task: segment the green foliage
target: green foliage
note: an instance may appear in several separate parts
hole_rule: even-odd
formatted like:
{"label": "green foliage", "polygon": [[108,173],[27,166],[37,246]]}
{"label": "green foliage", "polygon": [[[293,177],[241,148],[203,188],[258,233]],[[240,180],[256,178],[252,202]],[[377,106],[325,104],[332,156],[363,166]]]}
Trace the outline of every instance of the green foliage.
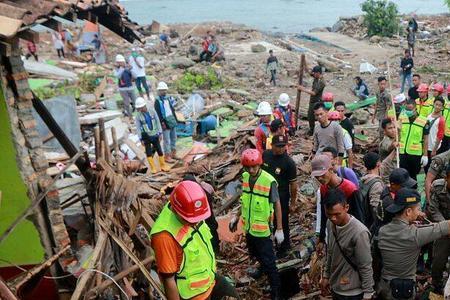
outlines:
{"label": "green foliage", "polygon": [[209,67],[206,74],[194,74],[188,71],[184,73],[183,77],[175,82],[175,86],[178,92],[183,94],[190,93],[196,89],[205,89],[218,90],[223,87],[223,82],[218,76],[213,68]]}
{"label": "green foliage", "polygon": [[390,37],[397,33],[399,28],[398,13],[398,9],[396,4],[392,2],[388,2],[387,0],[366,0],[362,5],[362,11],[365,12],[364,25],[367,27],[369,36],[377,35],[381,36]]}
{"label": "green foliage", "polygon": [[450,0],[444,0],[444,2],[448,7],[450,10]]}

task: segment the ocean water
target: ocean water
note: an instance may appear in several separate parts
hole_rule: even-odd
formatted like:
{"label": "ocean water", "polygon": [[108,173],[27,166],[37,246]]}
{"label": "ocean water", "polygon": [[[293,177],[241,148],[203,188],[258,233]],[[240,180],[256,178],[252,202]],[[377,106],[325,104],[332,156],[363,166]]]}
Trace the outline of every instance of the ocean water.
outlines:
{"label": "ocean water", "polygon": [[[235,23],[248,25],[264,31],[295,33],[306,31],[314,27],[332,26],[340,16],[351,16],[361,14],[361,4],[363,0],[120,0],[129,12],[129,17],[140,24],[150,24],[153,19],[165,24],[172,23],[193,23],[209,21],[230,21]],[[407,14],[413,12],[417,14],[434,14],[445,13],[449,11],[442,0],[393,0],[398,6],[400,13]]]}

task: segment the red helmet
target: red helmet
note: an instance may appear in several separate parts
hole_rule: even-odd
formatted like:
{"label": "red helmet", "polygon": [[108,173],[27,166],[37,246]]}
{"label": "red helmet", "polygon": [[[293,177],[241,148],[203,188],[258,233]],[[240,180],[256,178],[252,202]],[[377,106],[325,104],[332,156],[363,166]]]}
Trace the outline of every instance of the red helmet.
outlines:
{"label": "red helmet", "polygon": [[420,84],[417,90],[417,92],[428,92],[428,85],[426,84]]}
{"label": "red helmet", "polygon": [[337,111],[332,111],[328,112],[328,119],[332,121],[337,121],[341,120],[341,114]]}
{"label": "red helmet", "polygon": [[443,93],[444,91],[444,86],[441,84],[437,83],[433,85],[432,88],[434,90],[440,93]]}
{"label": "red helmet", "polygon": [[211,216],[211,212],[210,207],[208,202],[207,197],[202,187],[198,183],[191,181],[182,181],[175,187],[170,196],[170,203],[175,212],[186,221],[190,223],[197,223]]}
{"label": "red helmet", "polygon": [[262,158],[261,154],[258,150],[254,149],[247,149],[243,151],[241,158],[241,164],[245,167],[250,167],[260,165],[262,164]]}
{"label": "red helmet", "polygon": [[325,102],[333,102],[334,96],[331,92],[325,92],[322,96],[322,100]]}

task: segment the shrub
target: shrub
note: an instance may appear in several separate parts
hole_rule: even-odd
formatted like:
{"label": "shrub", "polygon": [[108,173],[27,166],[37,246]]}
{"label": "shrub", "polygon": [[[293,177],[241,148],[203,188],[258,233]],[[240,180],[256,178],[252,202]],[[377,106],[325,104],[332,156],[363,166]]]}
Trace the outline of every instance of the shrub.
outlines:
{"label": "shrub", "polygon": [[367,28],[369,36],[377,35],[381,36],[390,37],[397,33],[399,28],[398,13],[398,9],[396,4],[392,2],[388,2],[387,0],[366,0],[362,5],[362,11],[365,12],[364,24]]}
{"label": "shrub", "polygon": [[218,90],[222,88],[223,84],[221,80],[213,68],[209,67],[206,74],[193,74],[192,72],[186,71],[182,77],[174,83],[178,92],[183,94],[190,93],[194,90],[199,89],[205,89]]}

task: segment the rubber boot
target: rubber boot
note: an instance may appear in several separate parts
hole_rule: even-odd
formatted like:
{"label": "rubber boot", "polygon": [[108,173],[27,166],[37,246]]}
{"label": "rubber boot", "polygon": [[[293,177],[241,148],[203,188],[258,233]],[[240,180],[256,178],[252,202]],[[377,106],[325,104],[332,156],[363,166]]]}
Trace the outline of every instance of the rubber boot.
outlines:
{"label": "rubber boot", "polygon": [[156,167],[153,157],[147,157],[147,159],[149,163],[151,172],[154,174],[158,172],[156,168]]}
{"label": "rubber boot", "polygon": [[159,162],[161,170],[165,172],[167,172],[171,169],[166,165],[165,158],[163,156],[159,156]]}

